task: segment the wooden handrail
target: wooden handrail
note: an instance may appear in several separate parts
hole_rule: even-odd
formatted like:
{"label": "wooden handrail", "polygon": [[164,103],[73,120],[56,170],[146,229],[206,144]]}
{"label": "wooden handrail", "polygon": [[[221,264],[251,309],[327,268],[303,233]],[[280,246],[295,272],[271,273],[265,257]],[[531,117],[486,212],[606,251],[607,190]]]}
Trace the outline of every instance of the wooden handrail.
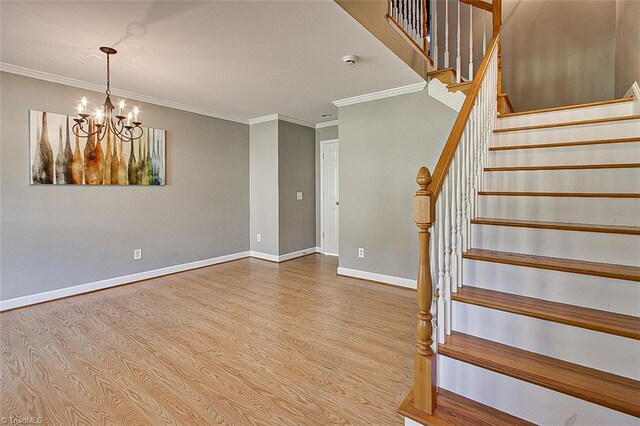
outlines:
{"label": "wooden handrail", "polygon": [[467,4],[472,6],[489,12],[493,12],[493,4],[480,0],[460,0],[460,2]]}
{"label": "wooden handrail", "polygon": [[497,47],[499,43],[499,35],[495,34],[492,38],[467,95],[449,136],[434,170],[432,174],[432,179],[429,187],[434,205],[444,184],[445,179],[463,133],[465,127],[468,121],[481,84],[487,71],[490,59],[493,52]]}

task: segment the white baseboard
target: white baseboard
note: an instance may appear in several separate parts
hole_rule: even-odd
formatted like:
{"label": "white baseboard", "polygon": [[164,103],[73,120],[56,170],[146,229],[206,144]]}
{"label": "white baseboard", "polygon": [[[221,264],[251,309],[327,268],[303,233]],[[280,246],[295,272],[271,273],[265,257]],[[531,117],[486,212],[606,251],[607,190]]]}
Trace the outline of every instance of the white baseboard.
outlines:
{"label": "white baseboard", "polygon": [[380,282],[406,288],[417,289],[417,284],[416,280],[409,279],[393,276],[353,269],[342,267],[338,267],[336,272],[340,275],[348,276],[363,279]]}
{"label": "white baseboard", "polygon": [[279,262],[279,256],[252,250],[252,251],[249,252],[249,256],[251,257],[274,262]]}
{"label": "white baseboard", "polygon": [[93,282],[35,294],[0,301],[0,312],[8,310],[76,295],[130,283],[184,271],[249,257],[250,252],[246,251],[227,255],[162,268]]}
{"label": "white baseboard", "polygon": [[250,251],[248,256],[252,257],[270,261],[275,262],[281,262],[303,256],[310,254],[319,252],[319,247],[311,247],[309,248],[281,255],[276,255],[255,251]]}

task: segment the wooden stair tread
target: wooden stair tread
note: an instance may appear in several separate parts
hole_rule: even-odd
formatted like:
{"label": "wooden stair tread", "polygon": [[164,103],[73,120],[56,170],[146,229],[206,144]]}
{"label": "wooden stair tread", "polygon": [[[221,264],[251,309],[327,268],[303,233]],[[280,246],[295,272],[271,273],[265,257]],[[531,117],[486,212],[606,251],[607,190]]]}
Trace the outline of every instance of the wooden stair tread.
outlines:
{"label": "wooden stair tread", "polygon": [[638,317],[561,303],[469,286],[464,286],[456,293],[452,293],[452,300],[476,305],[522,315],[610,334],[640,340],[640,317]]}
{"label": "wooden stair tread", "polygon": [[463,253],[463,258],[505,264],[574,273],[618,279],[634,281],[640,281],[640,267],[578,260],[557,258],[542,256],[481,249],[472,249]]}
{"label": "wooden stair tread", "polygon": [[494,133],[500,133],[520,131],[542,129],[561,127],[595,124],[611,122],[633,120],[640,119],[640,115],[631,115],[627,116],[621,116],[584,120],[553,123],[533,125],[505,128],[499,128],[494,130]]}
{"label": "wooden stair tread", "polygon": [[438,346],[439,354],[484,368],[502,374],[575,397],[634,416],[640,416],[640,382],[635,380],[579,365],[472,336],[455,332],[448,336],[446,343]]}
{"label": "wooden stair tread", "polygon": [[496,146],[489,147],[489,151],[517,150],[522,149],[552,148],[554,148],[595,145],[602,144],[608,144],[627,143],[640,142],[640,137],[629,137],[627,138],[621,138],[601,139],[587,140],[564,142],[556,142],[531,144]]}
{"label": "wooden stair tread", "polygon": [[449,92],[462,91],[465,93],[469,90],[473,82],[474,81],[461,81],[463,82],[448,84],[447,87]]}
{"label": "wooden stair tread", "polygon": [[600,198],[640,198],[640,193],[604,193],[570,192],[544,192],[514,191],[479,191],[477,195],[490,196],[533,196],[556,197],[584,197],[591,198],[595,197]]}
{"label": "wooden stair tread", "polygon": [[629,102],[634,99],[631,97],[627,97],[625,98],[615,99],[611,100],[599,101],[587,103],[556,107],[545,108],[541,109],[510,113],[507,113],[499,115],[498,118],[504,118],[516,116],[535,114],[540,113],[551,112],[588,107],[599,106],[618,103]]}
{"label": "wooden stair tread", "polygon": [[569,170],[592,169],[602,169],[625,168],[640,168],[640,163],[610,163],[606,164],[587,164],[565,165],[547,165],[525,166],[507,166],[485,167],[484,171],[488,172],[503,171],[532,171],[555,170]]}
{"label": "wooden stair tread", "polygon": [[398,413],[424,425],[435,426],[523,426],[528,426],[534,424],[480,403],[444,389],[440,388],[437,394],[437,405],[433,415],[427,415],[415,409],[413,405],[413,389],[412,389],[399,408]]}
{"label": "wooden stair tread", "polygon": [[470,220],[472,224],[486,225],[520,227],[543,229],[552,229],[572,231],[605,233],[635,235],[640,235],[640,227],[632,226],[605,225],[593,224],[588,224],[560,222],[533,221],[508,219],[488,218],[478,218]]}

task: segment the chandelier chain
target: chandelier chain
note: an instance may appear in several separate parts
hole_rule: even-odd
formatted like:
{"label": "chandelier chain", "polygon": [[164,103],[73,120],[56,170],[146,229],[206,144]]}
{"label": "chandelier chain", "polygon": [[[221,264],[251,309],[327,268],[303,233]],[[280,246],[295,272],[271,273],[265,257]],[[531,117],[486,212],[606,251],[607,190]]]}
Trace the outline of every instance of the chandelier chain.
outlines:
{"label": "chandelier chain", "polygon": [[106,91],[107,95],[111,95],[110,86],[110,54],[108,54],[106,55],[107,67],[107,87]]}

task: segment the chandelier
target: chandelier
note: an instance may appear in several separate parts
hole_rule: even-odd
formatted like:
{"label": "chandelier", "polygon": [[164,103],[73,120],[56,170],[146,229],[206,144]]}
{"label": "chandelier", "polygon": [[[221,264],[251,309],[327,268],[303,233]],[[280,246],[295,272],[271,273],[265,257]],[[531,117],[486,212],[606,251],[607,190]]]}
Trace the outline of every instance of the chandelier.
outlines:
{"label": "chandelier", "polygon": [[87,98],[83,97],[77,107],[78,118],[74,118],[75,123],[72,129],[74,134],[79,137],[86,138],[97,136],[98,141],[102,141],[104,137],[107,133],[111,133],[124,142],[132,142],[142,137],[144,132],[139,119],[139,109],[136,105],[125,115],[124,109],[126,105],[124,100],[121,100],[118,105],[118,113],[114,115],[115,106],[111,100],[110,79],[110,55],[115,55],[118,51],[109,47],[100,47],[101,51],[106,54],[106,69],[107,73],[106,92],[106,98],[102,106],[94,111],[93,116],[87,113]]}

